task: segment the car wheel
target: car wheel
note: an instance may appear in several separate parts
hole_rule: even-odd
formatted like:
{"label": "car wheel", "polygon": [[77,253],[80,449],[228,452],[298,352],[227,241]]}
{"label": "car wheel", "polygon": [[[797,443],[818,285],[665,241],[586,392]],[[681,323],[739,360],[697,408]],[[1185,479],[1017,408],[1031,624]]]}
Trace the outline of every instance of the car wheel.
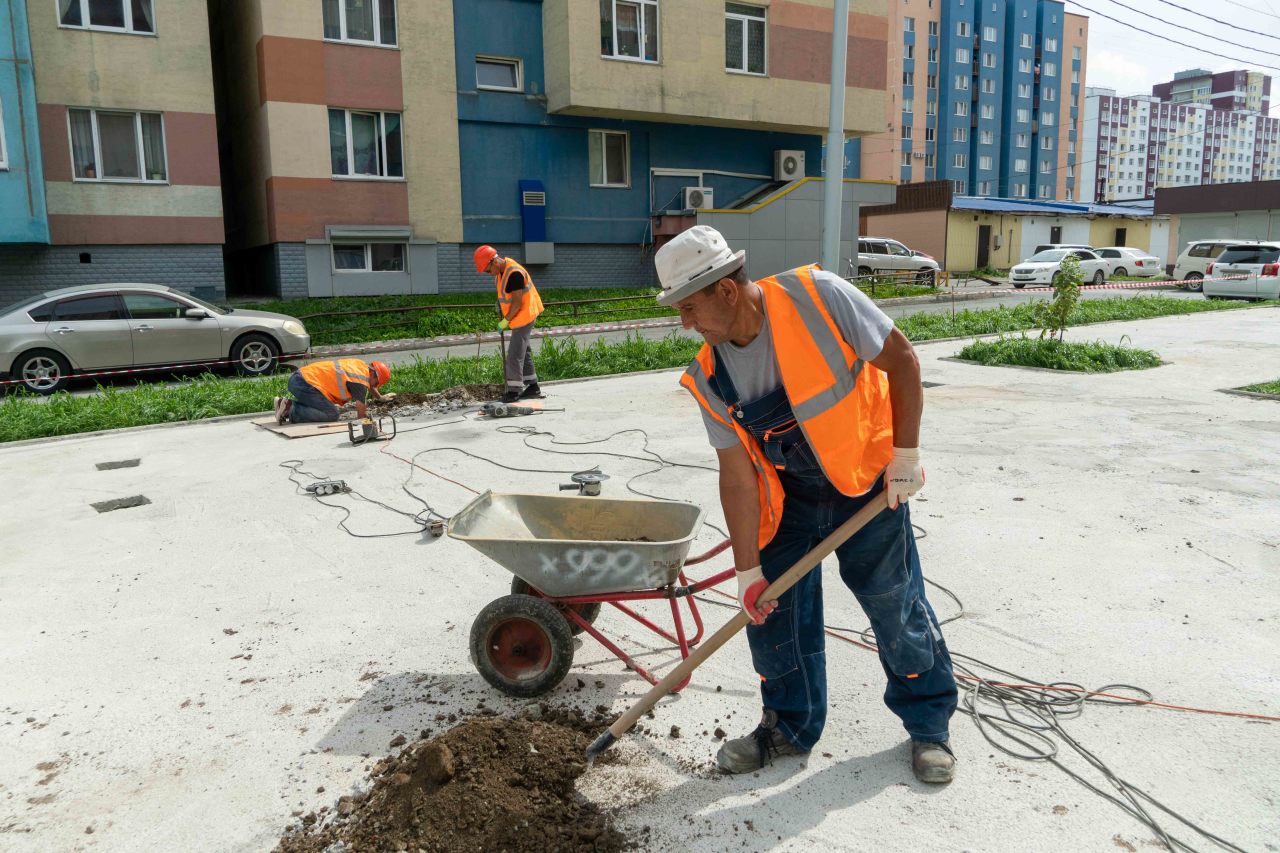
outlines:
{"label": "car wheel", "polygon": [[1189,291],[1194,292],[1201,292],[1203,285],[1203,275],[1199,273],[1193,272],[1187,275],[1187,282],[1186,286]]}
{"label": "car wheel", "polygon": [[1113,277],[1124,277],[1128,276],[1127,268],[1123,267],[1118,267],[1113,273]]}
{"label": "car wheel", "polygon": [[64,388],[67,384],[71,370],[69,362],[60,354],[51,350],[30,350],[18,357],[13,364],[11,378],[20,382],[20,387],[37,394],[46,395],[52,394]]}
{"label": "car wheel", "polygon": [[237,371],[243,376],[261,376],[274,371],[278,364],[279,348],[275,341],[266,335],[256,333],[243,336],[236,341],[231,350],[230,357]]}
{"label": "car wheel", "polygon": [[873,270],[869,267],[863,266],[859,266],[857,269],[857,273],[858,277],[868,277],[873,274]]}
{"label": "car wheel", "polygon": [[937,280],[937,271],[926,268],[918,271],[916,277],[916,283],[920,285],[932,287],[936,286]]}
{"label": "car wheel", "polygon": [[1091,282],[1094,285],[1100,285],[1104,283],[1106,278],[1105,273],[1101,270],[1096,270]]}
{"label": "car wheel", "polygon": [[1012,282],[1014,289],[1021,289],[1025,287],[1025,282]]}

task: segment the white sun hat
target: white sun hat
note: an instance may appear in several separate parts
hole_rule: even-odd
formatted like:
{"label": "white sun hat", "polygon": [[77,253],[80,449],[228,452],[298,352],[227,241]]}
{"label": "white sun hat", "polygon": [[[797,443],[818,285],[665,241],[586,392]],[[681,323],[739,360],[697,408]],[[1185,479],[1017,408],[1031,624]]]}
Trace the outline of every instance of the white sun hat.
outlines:
{"label": "white sun hat", "polygon": [[669,306],[738,270],[744,265],[745,251],[740,250],[735,253],[716,229],[706,225],[698,225],[680,233],[657,251],[654,261],[663,292],[656,297],[659,304]]}

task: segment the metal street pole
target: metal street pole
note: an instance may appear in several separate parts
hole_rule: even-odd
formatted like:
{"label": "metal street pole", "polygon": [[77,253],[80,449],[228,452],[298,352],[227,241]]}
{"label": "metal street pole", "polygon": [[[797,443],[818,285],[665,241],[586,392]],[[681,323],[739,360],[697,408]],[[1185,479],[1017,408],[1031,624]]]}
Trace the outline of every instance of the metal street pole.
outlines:
{"label": "metal street pole", "polygon": [[841,275],[840,262],[841,220],[844,170],[844,119],[848,34],[849,0],[834,0],[834,9],[829,117],[824,172],[824,206],[821,263],[826,270]]}

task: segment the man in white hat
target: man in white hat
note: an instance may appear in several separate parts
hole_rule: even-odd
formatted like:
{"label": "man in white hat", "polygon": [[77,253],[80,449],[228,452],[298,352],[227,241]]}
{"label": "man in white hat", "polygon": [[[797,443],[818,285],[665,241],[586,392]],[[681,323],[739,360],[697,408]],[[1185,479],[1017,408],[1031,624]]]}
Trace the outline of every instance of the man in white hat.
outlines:
{"label": "man in white hat", "polygon": [[762,590],[878,493],[887,489],[890,506],[837,550],[841,580],[852,591],[873,627],[886,680],[885,703],[901,720],[912,741],[912,768],[921,782],[944,783],[953,779],[956,761],[949,744],[949,720],[957,705],[957,690],[950,657],[935,615],[927,600],[907,502],[925,483],[917,444],[923,404],[919,365],[910,342],[869,298],[843,279],[812,264],[754,282],[744,272],[744,251],[733,252],[716,229],[696,225],[660,248],[654,260],[662,287],[658,302],[678,309],[684,328],[696,330],[707,342],[681,381],[699,403],[710,442],[720,457],[720,494],[736,564],[740,604],[753,622],[746,628],[754,666],[761,679],[763,720],[752,734],[724,743],[716,759],[730,773],[752,772],[776,756],[808,754],[822,733],[827,709],[821,570],[813,571],[776,601],[759,601]]}

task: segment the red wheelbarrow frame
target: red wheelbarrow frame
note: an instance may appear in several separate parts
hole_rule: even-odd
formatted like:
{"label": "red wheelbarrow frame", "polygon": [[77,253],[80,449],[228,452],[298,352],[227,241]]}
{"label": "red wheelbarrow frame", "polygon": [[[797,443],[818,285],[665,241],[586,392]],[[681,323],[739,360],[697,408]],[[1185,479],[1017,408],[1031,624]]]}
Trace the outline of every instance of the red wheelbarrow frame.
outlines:
{"label": "red wheelbarrow frame", "polygon": [[[531,586],[531,591],[552,604],[560,606],[565,617],[599,642],[630,669],[652,684],[657,684],[658,680],[615,643],[579,615],[573,605],[604,603],[611,605],[657,635],[677,645],[683,658],[688,658],[691,647],[700,642],[704,632],[704,625],[693,595],[724,582],[736,574],[733,567],[691,585],[683,570],[683,566],[695,565],[717,556],[729,547],[730,542],[726,540],[708,551],[685,561],[678,575],[678,584],[662,588],[604,594],[556,597],[547,595]],[[624,604],[622,602],[653,600],[668,599],[676,631],[674,635]],[[686,638],[679,602],[683,598],[697,628],[693,638]],[[686,678],[671,692],[678,692],[688,685],[690,679]]]}

